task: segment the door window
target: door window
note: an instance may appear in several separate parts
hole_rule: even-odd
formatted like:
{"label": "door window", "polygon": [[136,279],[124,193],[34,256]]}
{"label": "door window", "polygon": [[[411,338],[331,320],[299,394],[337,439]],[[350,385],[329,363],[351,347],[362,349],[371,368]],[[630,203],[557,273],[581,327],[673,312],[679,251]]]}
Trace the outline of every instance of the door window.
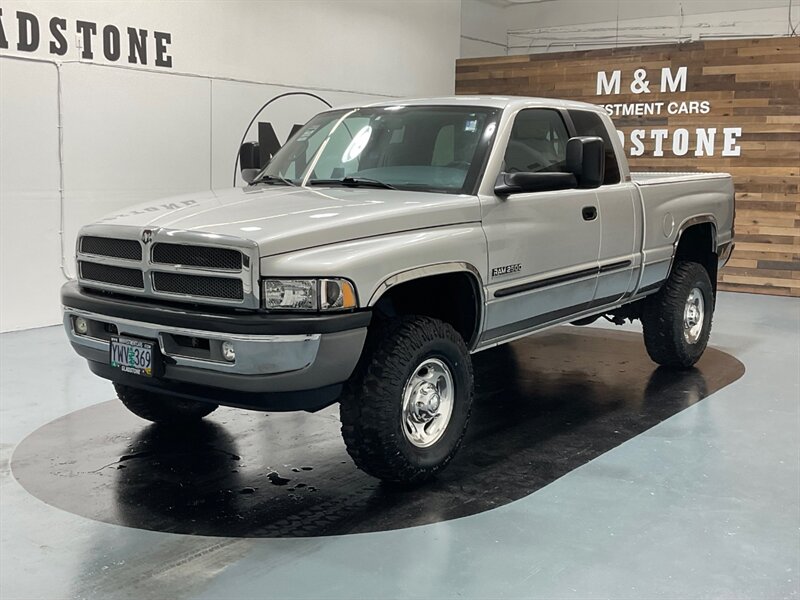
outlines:
{"label": "door window", "polygon": [[506,150],[503,171],[508,172],[564,172],[566,168],[566,145],[569,135],[560,114],[556,111],[547,109],[526,109],[519,112],[515,118]]}

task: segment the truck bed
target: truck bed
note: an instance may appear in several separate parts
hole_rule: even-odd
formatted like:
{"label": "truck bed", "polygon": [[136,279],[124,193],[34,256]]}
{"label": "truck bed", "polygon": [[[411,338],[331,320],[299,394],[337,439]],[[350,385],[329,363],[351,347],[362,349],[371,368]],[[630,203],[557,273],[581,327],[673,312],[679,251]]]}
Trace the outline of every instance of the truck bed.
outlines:
{"label": "truck bed", "polygon": [[674,251],[674,245],[683,229],[697,219],[710,219],[714,226],[717,246],[731,242],[733,235],[734,203],[734,190],[731,175],[723,173],[679,173],[651,172],[647,173],[632,173],[631,178],[640,194],[641,214],[645,215],[643,226],[643,261],[645,266],[640,286],[646,287],[664,279],[668,273]]}

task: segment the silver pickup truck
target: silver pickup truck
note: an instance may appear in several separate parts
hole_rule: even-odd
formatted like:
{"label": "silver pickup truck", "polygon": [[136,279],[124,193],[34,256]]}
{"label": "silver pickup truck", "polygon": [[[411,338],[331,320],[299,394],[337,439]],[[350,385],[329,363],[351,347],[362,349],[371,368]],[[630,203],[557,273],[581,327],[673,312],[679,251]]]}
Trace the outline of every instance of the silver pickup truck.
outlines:
{"label": "silver pickup truck", "polygon": [[687,369],[701,357],[709,338],[719,269],[733,249],[734,190],[728,174],[631,174],[613,124],[601,108],[587,104],[536,98],[456,97],[390,102],[323,112],[309,121],[260,169],[250,145],[239,152],[245,187],[197,193],[138,206],[82,228],[77,241],[78,279],[62,287],[64,325],[71,344],[95,374],[113,381],[119,397],[132,412],[153,422],[185,423],[202,418],[221,405],[266,411],[318,410],[339,401],[343,437],[354,462],[367,473],[391,482],[416,483],[437,474],[457,452],[467,426],[473,394],[472,354],[561,323],[587,324],[603,315],[615,321],[641,319],[647,351],[655,363]]}

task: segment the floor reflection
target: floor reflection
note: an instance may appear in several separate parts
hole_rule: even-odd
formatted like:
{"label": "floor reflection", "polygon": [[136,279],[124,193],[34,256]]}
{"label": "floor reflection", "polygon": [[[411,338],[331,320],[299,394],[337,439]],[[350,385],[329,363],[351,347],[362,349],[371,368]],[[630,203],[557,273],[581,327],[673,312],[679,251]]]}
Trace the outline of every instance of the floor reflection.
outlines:
{"label": "floor reflection", "polygon": [[113,400],[65,416],[35,431],[19,445],[11,461],[15,476],[26,489],[47,503],[92,519],[159,531],[221,536],[286,537],[325,535],[395,529],[455,518],[489,510],[527,495],[741,377],[745,368],[735,358],[711,348],[694,370],[678,372],[656,367],[648,360],[639,335],[620,331],[560,328],[550,333],[477,354],[475,360],[477,394],[466,444],[454,462],[435,482],[411,491],[384,485],[355,469],[340,439],[337,406],[315,414],[261,414],[223,408],[197,427],[178,429],[144,424]]}

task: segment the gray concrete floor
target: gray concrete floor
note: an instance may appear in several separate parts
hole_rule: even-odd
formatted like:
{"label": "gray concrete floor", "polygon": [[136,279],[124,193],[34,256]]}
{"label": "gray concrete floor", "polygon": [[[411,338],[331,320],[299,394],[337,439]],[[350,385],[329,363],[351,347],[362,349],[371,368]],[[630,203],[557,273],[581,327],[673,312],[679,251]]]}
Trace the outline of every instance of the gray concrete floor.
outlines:
{"label": "gray concrete floor", "polygon": [[53,508],[28,494],[10,473],[9,462],[15,446],[33,430],[60,416],[114,397],[110,385],[90,375],[83,362],[70,351],[59,327],[0,335],[0,598],[764,598],[800,597],[800,304],[799,300],[739,294],[720,294],[711,345],[736,357],[747,366],[743,378],[519,501],[470,517],[398,531],[305,539],[239,539],[179,535],[132,529],[93,521]]}

